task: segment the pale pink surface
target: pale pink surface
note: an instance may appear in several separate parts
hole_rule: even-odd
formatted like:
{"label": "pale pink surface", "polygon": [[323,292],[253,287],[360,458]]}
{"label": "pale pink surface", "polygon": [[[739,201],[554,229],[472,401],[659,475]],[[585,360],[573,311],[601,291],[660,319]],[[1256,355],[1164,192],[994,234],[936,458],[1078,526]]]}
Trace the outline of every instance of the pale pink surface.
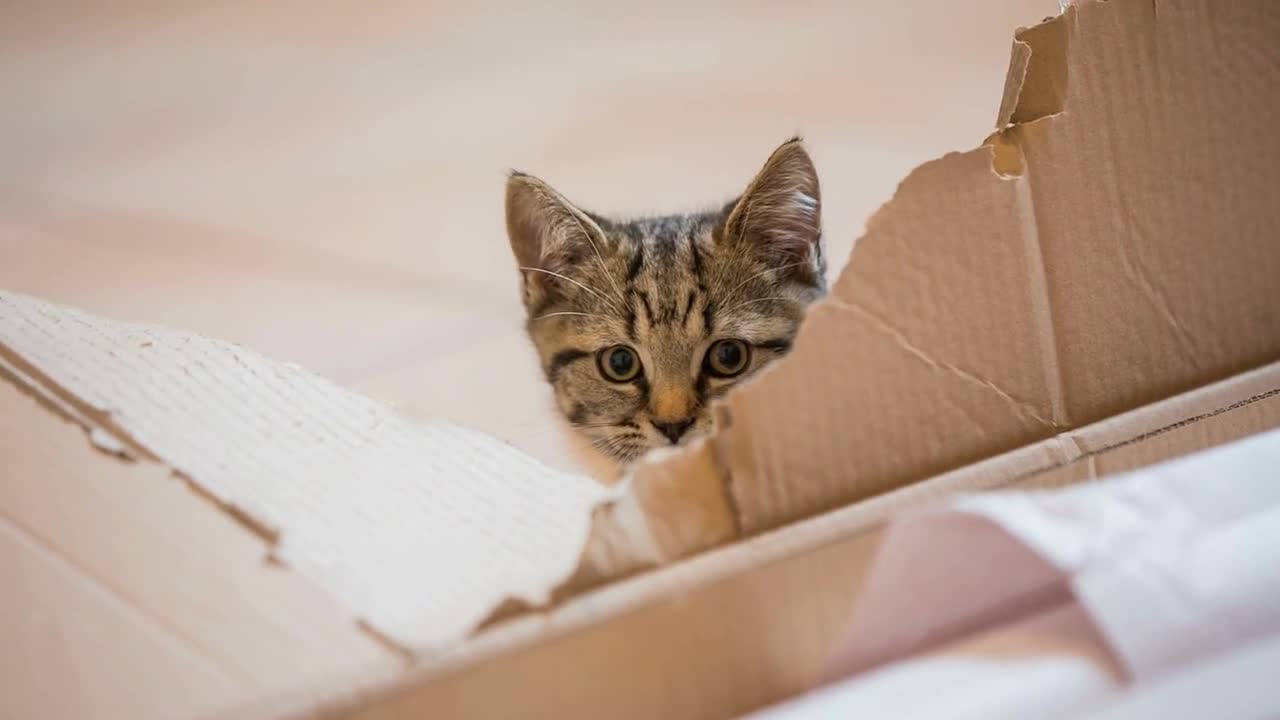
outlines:
{"label": "pale pink surface", "polygon": [[272,357],[299,362],[354,388],[487,431],[561,467],[572,465],[520,326],[515,270],[502,229],[501,186],[509,166],[538,173],[584,205],[606,212],[673,210],[719,201],[739,191],[774,146],[796,131],[807,135],[823,180],[829,254],[838,269],[865,221],[913,165],[948,151],[978,145],[994,124],[1013,29],[1057,10],[1055,0],[883,3],[660,2],[647,4],[402,2],[232,3],[81,2],[23,3],[5,10],[0,38],[0,287],[39,295],[113,317],[170,324],[244,343]]}
{"label": "pale pink surface", "polygon": [[1232,712],[1177,715],[1188,717],[1273,717],[1280,712],[1280,695],[1259,669],[1277,654],[1280,620],[1280,487],[1274,480],[1280,461],[1280,431],[1275,431],[1096,482],[1053,491],[987,493],[951,500],[948,507],[899,520],[887,530],[849,628],[827,670],[828,687],[759,716],[776,720],[865,716],[961,718],[1078,717],[1085,711],[1104,708],[1114,716],[1167,717],[1154,709],[1198,698],[1203,709],[1226,697]]}

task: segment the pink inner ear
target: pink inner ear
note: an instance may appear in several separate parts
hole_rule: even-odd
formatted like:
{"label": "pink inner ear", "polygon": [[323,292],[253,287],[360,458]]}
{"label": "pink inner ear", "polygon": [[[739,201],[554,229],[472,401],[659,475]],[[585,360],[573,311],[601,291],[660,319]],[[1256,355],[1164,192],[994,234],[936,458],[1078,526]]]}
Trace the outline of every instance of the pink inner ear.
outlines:
{"label": "pink inner ear", "polygon": [[511,246],[518,264],[522,267],[541,267],[541,258],[542,250],[541,233],[537,228],[526,221],[519,221],[513,222],[509,221],[508,226]]}
{"label": "pink inner ear", "polygon": [[776,150],[731,212],[729,220],[730,232],[758,245],[767,254],[797,262],[810,258],[820,237],[820,193],[815,168],[799,142],[790,142]]}
{"label": "pink inner ear", "polygon": [[[506,201],[506,218],[510,244],[520,266],[551,270],[576,256],[575,246],[583,233],[590,231],[564,199],[540,181],[528,176],[522,176],[509,182]],[[581,242],[589,242],[588,238],[582,237]]]}
{"label": "pink inner ear", "polygon": [[820,237],[820,224],[818,200],[804,191],[790,190],[780,197],[765,196],[755,198],[751,207],[745,208],[739,230],[745,240],[756,244],[762,252],[793,262],[809,259]]}
{"label": "pink inner ear", "polygon": [[532,181],[522,178],[511,178],[508,184],[505,201],[505,216],[509,242],[518,264],[522,267],[540,267],[543,241],[543,225],[545,221],[539,207],[539,202],[531,185]]}

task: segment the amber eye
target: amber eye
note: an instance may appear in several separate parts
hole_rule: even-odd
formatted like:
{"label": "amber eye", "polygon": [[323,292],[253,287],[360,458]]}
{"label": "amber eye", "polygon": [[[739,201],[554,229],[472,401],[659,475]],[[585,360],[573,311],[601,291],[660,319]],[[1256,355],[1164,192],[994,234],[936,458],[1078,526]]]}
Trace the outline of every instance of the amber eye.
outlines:
{"label": "amber eye", "polygon": [[623,346],[614,346],[600,352],[597,357],[598,366],[601,373],[606,379],[615,382],[628,382],[636,378],[640,374],[641,365],[634,351],[630,348]]}
{"label": "amber eye", "polygon": [[747,368],[750,358],[750,349],[746,343],[737,339],[726,339],[715,342],[708,351],[705,361],[706,370],[715,376],[725,378],[732,377],[740,374]]}

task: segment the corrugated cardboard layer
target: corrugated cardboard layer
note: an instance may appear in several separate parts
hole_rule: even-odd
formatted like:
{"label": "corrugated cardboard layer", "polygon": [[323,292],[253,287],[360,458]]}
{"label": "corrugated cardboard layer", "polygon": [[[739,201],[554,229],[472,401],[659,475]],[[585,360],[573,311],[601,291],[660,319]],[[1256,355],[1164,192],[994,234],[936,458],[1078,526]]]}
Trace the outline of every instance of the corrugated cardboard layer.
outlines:
{"label": "corrugated cardboard layer", "polygon": [[403,671],[406,659],[351,623],[350,611],[296,573],[264,561],[270,545],[194,492],[167,467],[149,461],[123,462],[90,447],[81,428],[63,419],[6,381],[0,381],[0,574],[4,579],[4,613],[0,613],[1,718],[174,718],[177,704],[185,717],[207,717],[236,706],[246,696],[298,692],[298,708],[332,696],[336,679],[346,687],[390,678]]}
{"label": "corrugated cardboard layer", "polygon": [[547,470],[517,451],[492,439],[449,426],[416,424],[382,404],[347,391],[299,369],[273,363],[243,349],[190,334],[108,321],[18,295],[0,293],[0,354],[37,389],[73,407],[128,446],[144,448],[277,538],[272,555],[338,597],[355,615],[402,646],[431,653],[458,643],[505,599],[538,604],[573,570],[586,540],[591,511],[607,492],[588,480]]}
{"label": "corrugated cardboard layer", "polygon": [[1274,364],[1077,430],[1072,441],[1053,439],[706,553],[641,576],[584,594],[543,615],[514,620],[479,635],[453,662],[416,673],[377,701],[342,716],[364,720],[418,717],[425,714],[454,717],[590,717],[608,707],[610,717],[712,718],[734,716],[803,691],[819,674],[843,628],[880,539],[879,528],[892,515],[956,493],[998,488],[1057,487],[1191,453],[1280,425],[1280,364]]}
{"label": "corrugated cardboard layer", "polygon": [[[987,146],[927,163],[904,180],[894,198],[874,216],[828,300],[814,307],[788,359],[729,397],[721,413],[724,429],[693,453],[706,455],[740,531],[747,535],[989,457],[1280,358],[1280,205],[1269,188],[1280,187],[1280,138],[1272,122],[1280,113],[1280,14],[1268,0],[1234,2],[1118,0],[1086,3],[1017,36],[1000,121],[1013,123],[990,138]],[[707,539],[685,531],[670,535],[668,552],[687,555]],[[663,483],[668,471],[642,467],[635,484]],[[690,514],[710,514],[701,504]]]}

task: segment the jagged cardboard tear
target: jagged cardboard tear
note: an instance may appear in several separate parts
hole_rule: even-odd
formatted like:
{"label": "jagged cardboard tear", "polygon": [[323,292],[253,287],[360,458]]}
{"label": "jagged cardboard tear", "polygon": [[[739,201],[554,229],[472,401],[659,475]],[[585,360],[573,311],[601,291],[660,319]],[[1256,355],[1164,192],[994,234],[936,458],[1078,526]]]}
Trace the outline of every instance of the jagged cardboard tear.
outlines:
{"label": "jagged cardboard tear", "polygon": [[276,537],[278,557],[340,598],[353,613],[402,646],[434,651],[454,646],[506,598],[541,604],[572,573],[575,588],[687,555],[1038,442],[1030,471],[1063,464],[1084,452],[1069,430],[1280,358],[1280,213],[1273,188],[1280,187],[1280,138],[1274,131],[1280,17],[1266,0],[1086,3],[1017,36],[996,132],[984,146],[918,167],[870,223],[830,299],[814,308],[789,359],[730,397],[721,409],[723,431],[686,452],[645,465],[616,492],[547,470],[498,442],[447,426],[417,426],[382,405],[243,350],[187,334],[113,323],[9,294],[0,303],[0,339],[9,370],[127,451],[153,453]]}
{"label": "jagged cardboard tear", "polygon": [[275,539],[274,557],[327,590],[372,628],[402,647],[434,653],[459,643],[505,599],[544,604],[553,586],[572,571],[586,539],[592,510],[609,492],[587,479],[552,471],[495,439],[448,425],[416,423],[384,404],[346,390],[298,368],[276,363],[230,344],[179,331],[115,322],[19,295],[0,292],[0,366],[113,444],[157,457]]}
{"label": "jagged cardboard tear", "polygon": [[[651,518],[653,542],[668,559],[777,526],[1047,439],[1061,438],[1038,462],[1045,469],[1081,455],[1068,431],[1280,358],[1280,103],[1280,13],[1266,0],[1247,2],[1117,0],[1081,3],[1016,36],[996,131],[979,149],[949,155],[915,169],[870,221],[829,299],[813,308],[788,359],[726,399],[723,430],[689,456],[640,468],[632,495]],[[692,486],[700,487],[698,503],[685,499]]]}

